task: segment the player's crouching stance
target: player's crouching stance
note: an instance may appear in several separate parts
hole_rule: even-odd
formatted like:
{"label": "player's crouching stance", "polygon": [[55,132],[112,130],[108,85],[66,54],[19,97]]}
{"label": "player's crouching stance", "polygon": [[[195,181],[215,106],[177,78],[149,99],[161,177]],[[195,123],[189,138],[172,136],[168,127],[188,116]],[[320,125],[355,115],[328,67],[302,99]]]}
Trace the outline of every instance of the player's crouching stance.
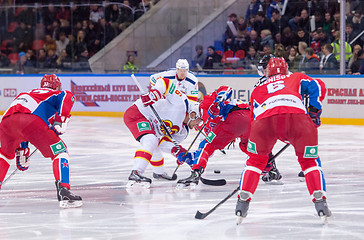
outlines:
{"label": "player's crouching stance", "polygon": [[[298,161],[305,176],[307,188],[315,205],[318,215],[326,222],[331,213],[326,202],[326,189],[324,177],[321,167],[321,163],[318,154],[318,135],[317,128],[320,124],[321,102],[321,92],[320,81],[312,79],[308,76],[301,73],[295,73],[288,75],[288,66],[286,62],[283,58],[273,58],[269,60],[267,68],[267,75],[268,79],[260,84],[252,91],[251,98],[251,106],[254,116],[248,146],[248,150],[250,154],[245,167],[242,173],[239,187],[240,187],[235,213],[238,217],[238,225],[247,215],[250,201],[257,187],[259,180],[259,176],[266,165],[268,160],[268,156],[278,139],[282,141],[288,141],[294,146]],[[309,97],[309,104],[308,113],[302,101],[304,96]]]}
{"label": "player's crouching stance", "polygon": [[74,101],[74,97],[72,93],[68,91],[61,91],[61,83],[58,77],[54,75],[44,75],[41,81],[41,88],[35,89],[29,92],[21,93],[14,100],[9,109],[5,112],[0,125],[0,140],[1,144],[0,153],[0,187],[8,171],[11,161],[15,156],[16,151],[18,169],[23,171],[29,168],[29,162],[26,156],[29,156],[29,148],[24,144],[19,148],[20,144],[24,141],[28,141],[36,147],[41,152],[43,156],[51,158],[53,162],[53,173],[56,181],[57,195],[61,208],[79,207],[82,206],[82,198],[73,194],[70,190],[69,169],[69,157],[65,143],[58,137],[65,132],[70,116],[70,112],[73,106]]}
{"label": "player's crouching stance", "polygon": [[246,153],[246,147],[250,131],[250,127],[251,115],[249,105],[244,103],[241,101],[236,99],[228,101],[232,94],[232,88],[225,86],[221,86],[221,87],[209,95],[206,95],[200,105],[203,112],[203,117],[204,121],[208,121],[205,126],[204,130],[206,134],[206,138],[200,143],[197,151],[193,153],[186,153],[186,150],[181,147],[179,153],[175,154],[177,158],[177,164],[182,164],[185,162],[191,166],[192,170],[190,176],[184,179],[177,180],[177,188],[192,189],[198,184],[202,174],[206,168],[209,159],[217,149],[223,149],[231,142],[238,138],[240,139],[239,147]]}
{"label": "player's crouching stance", "polygon": [[177,176],[175,175],[171,177],[164,171],[164,160],[162,152],[170,152],[174,145],[166,135],[164,128],[161,124],[156,116],[151,109],[149,105],[153,104],[154,108],[162,120],[169,129],[174,141],[180,142],[185,139],[189,133],[189,129],[192,129],[201,123],[201,117],[199,111],[199,103],[188,101],[187,97],[177,89],[175,84],[171,80],[161,77],[148,93],[142,95],[130,108],[126,110],[124,117],[124,121],[136,140],[140,142],[140,147],[136,152],[134,158],[134,165],[126,187],[129,188],[136,185],[140,185],[145,188],[149,188],[152,181],[149,177],[142,176],[150,162],[153,167],[153,177],[157,179],[176,180]]}

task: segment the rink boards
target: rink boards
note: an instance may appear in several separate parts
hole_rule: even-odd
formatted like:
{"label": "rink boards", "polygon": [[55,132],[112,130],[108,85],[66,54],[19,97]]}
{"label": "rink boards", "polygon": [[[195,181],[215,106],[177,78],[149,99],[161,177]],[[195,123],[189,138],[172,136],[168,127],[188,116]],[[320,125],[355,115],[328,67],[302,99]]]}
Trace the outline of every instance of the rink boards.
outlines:
{"label": "rink boards", "polygon": [[[70,90],[75,96],[76,100],[72,114],[77,115],[100,116],[122,116],[125,111],[140,95],[139,89],[129,75],[122,74],[118,75],[65,75],[59,74],[62,84],[63,90]],[[325,82],[327,90],[327,94],[323,104],[322,122],[325,124],[337,124],[364,125],[364,82],[362,77],[358,76],[311,76],[314,78],[320,78]],[[252,88],[260,77],[256,75],[197,75],[200,82],[200,93],[210,93],[222,85],[226,85],[230,86],[234,89],[233,98],[238,98],[246,102],[248,101]],[[39,86],[42,75],[4,75],[0,77],[0,115],[6,110],[14,98],[21,92],[28,91]],[[149,75],[143,74],[136,75],[139,82],[146,88],[149,84]]]}

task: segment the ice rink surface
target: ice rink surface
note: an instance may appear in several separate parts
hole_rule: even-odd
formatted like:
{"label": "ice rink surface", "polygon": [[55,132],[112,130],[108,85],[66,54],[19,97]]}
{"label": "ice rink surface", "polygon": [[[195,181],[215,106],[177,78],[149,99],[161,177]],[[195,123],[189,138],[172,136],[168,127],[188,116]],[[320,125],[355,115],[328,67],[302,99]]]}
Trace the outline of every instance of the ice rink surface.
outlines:
{"label": "ice rink surface", "polygon": [[[350,126],[322,125],[319,130],[319,150],[327,185],[328,204],[333,213],[326,226],[321,223],[304,183],[300,182],[297,175],[300,170],[292,146],[283,152],[276,161],[283,178],[284,185],[268,185],[261,181],[250,205],[248,215],[241,225],[237,226],[234,213],[237,196],[235,195],[204,220],[198,220],[194,218],[196,211],[207,212],[235,189],[238,185],[246,156],[238,147],[226,151],[227,155],[217,152],[210,160],[203,177],[210,179],[224,178],[228,183],[224,186],[210,186],[200,183],[195,190],[175,190],[176,181],[170,182],[153,181],[151,189],[126,190],[125,186],[133,164],[133,156],[138,145],[120,118],[86,117],[72,116],[67,132],[61,137],[67,144],[70,154],[71,179],[72,191],[82,196],[84,205],[78,209],[59,209],[50,159],[44,159],[38,151],[32,156],[30,169],[25,172],[18,172],[0,189],[0,239],[57,239],[61,240],[76,239],[134,239],[188,239],[192,240],[205,239],[277,239],[281,240],[304,239],[364,239],[364,126]],[[166,156],[166,168],[170,175],[176,166],[173,156]],[[182,165],[177,173],[179,179],[190,175],[189,167]],[[187,148],[196,134],[194,131],[182,145]],[[152,170],[150,166],[144,175],[152,178]],[[277,143],[273,153],[283,147],[284,143]],[[12,164],[8,175],[15,169]],[[221,174],[215,174],[213,170],[220,170]]]}

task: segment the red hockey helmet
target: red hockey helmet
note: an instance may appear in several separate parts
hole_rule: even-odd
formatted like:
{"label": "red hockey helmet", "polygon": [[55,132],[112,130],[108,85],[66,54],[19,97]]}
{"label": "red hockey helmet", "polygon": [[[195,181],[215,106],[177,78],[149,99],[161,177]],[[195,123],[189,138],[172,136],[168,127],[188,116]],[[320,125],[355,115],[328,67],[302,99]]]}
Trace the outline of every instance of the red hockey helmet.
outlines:
{"label": "red hockey helmet", "polygon": [[271,58],[268,63],[266,70],[266,77],[268,77],[279,74],[284,74],[284,75],[288,74],[288,65],[284,58],[280,57],[278,58]]}
{"label": "red hockey helmet", "polygon": [[[40,86],[42,88],[50,88],[54,90],[62,90],[61,89],[61,83],[60,79],[54,74],[50,75],[45,74],[47,75],[44,75],[41,81]],[[57,88],[58,86],[58,89]]]}

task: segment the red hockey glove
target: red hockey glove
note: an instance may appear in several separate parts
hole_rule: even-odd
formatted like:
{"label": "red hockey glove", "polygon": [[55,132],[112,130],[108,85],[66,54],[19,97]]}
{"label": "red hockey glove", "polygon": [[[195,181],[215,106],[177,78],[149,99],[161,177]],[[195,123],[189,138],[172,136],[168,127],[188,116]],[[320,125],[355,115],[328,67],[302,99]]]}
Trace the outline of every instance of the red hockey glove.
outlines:
{"label": "red hockey glove", "polygon": [[30,153],[30,149],[28,148],[17,148],[16,151],[15,156],[16,154],[16,162],[17,168],[21,171],[25,171],[29,168],[30,164],[30,160],[28,160],[29,155]]}
{"label": "red hockey glove", "polygon": [[68,124],[68,123],[70,120],[71,115],[65,116],[59,116],[57,113],[54,118],[54,120],[53,124],[52,129],[56,134],[61,135],[66,131]]}
{"label": "red hockey glove", "polygon": [[141,95],[141,99],[144,105],[147,106],[152,104],[156,102],[161,99],[162,99],[166,98],[156,89],[151,89],[149,92]]}

